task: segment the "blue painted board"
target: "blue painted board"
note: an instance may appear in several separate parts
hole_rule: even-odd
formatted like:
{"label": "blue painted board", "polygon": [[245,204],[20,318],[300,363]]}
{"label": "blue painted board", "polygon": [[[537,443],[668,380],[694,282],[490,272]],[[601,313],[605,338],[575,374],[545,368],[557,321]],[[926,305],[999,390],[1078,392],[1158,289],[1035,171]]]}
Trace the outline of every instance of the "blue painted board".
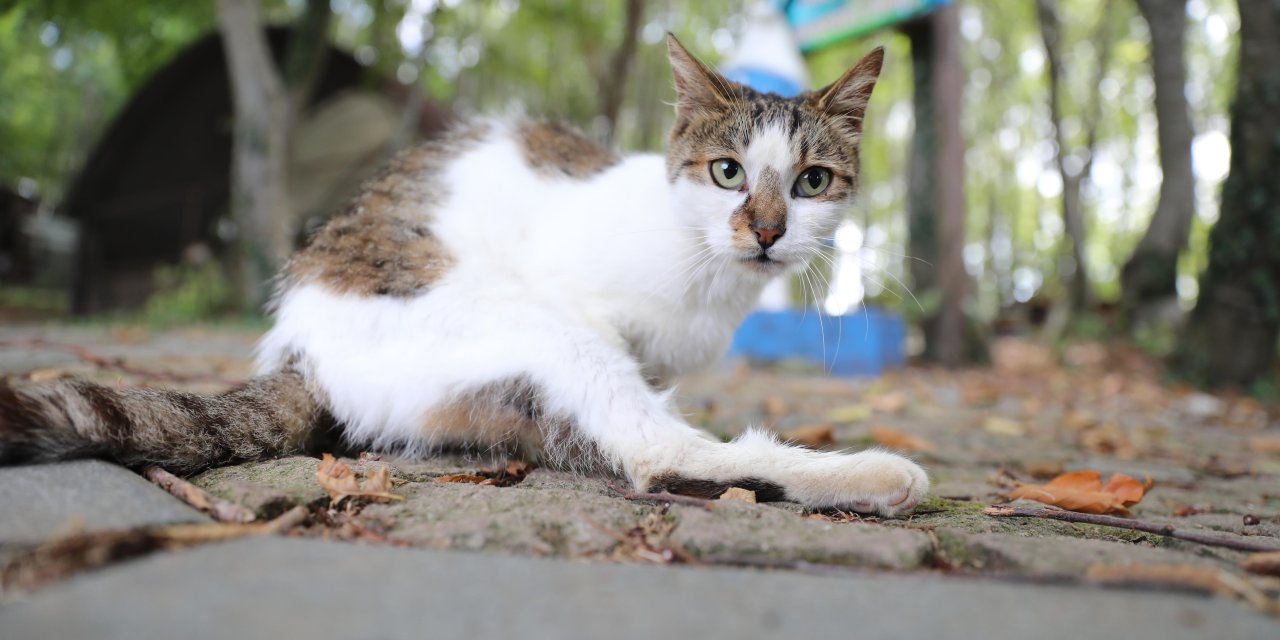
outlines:
{"label": "blue painted board", "polygon": [[846,376],[876,376],[888,369],[900,367],[905,361],[906,326],[902,317],[881,309],[865,308],[855,313],[841,316],[828,316],[813,310],[758,311],[750,314],[736,333],[728,356],[768,362],[796,359],[808,360],[835,375]]}

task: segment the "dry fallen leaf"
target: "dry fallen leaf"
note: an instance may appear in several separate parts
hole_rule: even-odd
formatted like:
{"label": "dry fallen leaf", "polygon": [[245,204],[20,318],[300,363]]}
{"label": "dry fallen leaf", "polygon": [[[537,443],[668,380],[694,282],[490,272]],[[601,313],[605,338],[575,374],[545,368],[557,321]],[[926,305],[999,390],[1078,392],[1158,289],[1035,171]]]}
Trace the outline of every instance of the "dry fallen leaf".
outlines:
{"label": "dry fallen leaf", "polygon": [[1181,505],[1175,508],[1172,515],[1176,517],[1186,517],[1209,512],[1210,510],[1209,506],[1195,505]]}
{"label": "dry fallen leaf", "polygon": [[1041,460],[1023,463],[1022,468],[1024,472],[1033,477],[1043,479],[1052,478],[1063,474],[1065,470],[1062,462],[1053,460]]}
{"label": "dry fallen leaf", "polygon": [[983,429],[988,432],[1000,435],[1016,437],[1025,435],[1027,429],[1020,423],[1010,419],[998,416],[988,416],[983,423]]}
{"label": "dry fallen leaf", "polygon": [[785,441],[816,449],[835,446],[836,442],[834,437],[833,428],[829,425],[805,425],[780,433],[781,438]]}
{"label": "dry fallen leaf", "polygon": [[907,397],[901,392],[891,392],[889,393],[875,396],[868,399],[868,405],[877,412],[894,414],[899,413],[904,410],[907,404]]}
{"label": "dry fallen leaf", "polygon": [[757,501],[756,492],[738,487],[731,487],[719,496],[718,500],[729,500],[738,501],[755,504]]}
{"label": "dry fallen leaf", "polygon": [[777,419],[783,416],[787,413],[786,404],[784,400],[779,396],[775,395],[770,395],[765,398],[762,404],[763,411],[766,416],[773,419]]}
{"label": "dry fallen leaf", "polygon": [[826,419],[834,422],[843,423],[857,422],[865,420],[871,416],[873,411],[869,405],[865,404],[855,404],[837,407],[830,410],[826,415]]}
{"label": "dry fallen leaf", "polygon": [[1254,553],[1240,563],[1241,568],[1248,572],[1261,575],[1280,576],[1280,551],[1272,552]]}
{"label": "dry fallen leaf", "polygon": [[331,503],[335,505],[348,497],[362,497],[377,501],[404,500],[404,497],[390,492],[390,476],[386,467],[380,467],[369,472],[366,480],[363,484],[359,483],[353,470],[344,462],[326,453],[316,469],[316,477],[318,482],[330,496]]}
{"label": "dry fallen leaf", "polygon": [[72,374],[64,370],[55,368],[43,368],[30,371],[27,375],[28,380],[35,383],[41,383],[54,381],[72,377]]}
{"label": "dry fallen leaf", "polygon": [[876,442],[887,447],[904,451],[928,451],[934,449],[934,445],[921,437],[905,433],[885,426],[877,425],[872,428],[871,435]]}
{"label": "dry fallen leaf", "polygon": [[1273,614],[1280,611],[1280,604],[1273,601],[1246,579],[1216,568],[1196,565],[1093,565],[1087,570],[1086,577],[1091,581],[1111,585],[1142,585],[1171,586],[1238,598],[1262,611]]}
{"label": "dry fallen leaf", "polygon": [[446,475],[435,478],[434,482],[441,483],[483,484],[490,479],[479,475],[461,474],[453,474],[451,475]]}
{"label": "dry fallen leaf", "polygon": [[1017,487],[1009,493],[1010,499],[1029,499],[1072,511],[1097,514],[1128,514],[1128,507],[1138,503],[1151,485],[1149,481],[1145,484],[1123,474],[1114,474],[1104,487],[1098,471],[1078,471],[1064,474],[1043,485],[1024,484]]}
{"label": "dry fallen leaf", "polygon": [[489,468],[479,469],[478,473],[489,477],[482,484],[503,487],[513,486],[523,481],[534,468],[531,463],[521,460],[509,460],[505,466],[497,469]]}
{"label": "dry fallen leaf", "polygon": [[1256,436],[1249,439],[1249,447],[1251,451],[1261,453],[1276,454],[1280,455],[1280,436]]}

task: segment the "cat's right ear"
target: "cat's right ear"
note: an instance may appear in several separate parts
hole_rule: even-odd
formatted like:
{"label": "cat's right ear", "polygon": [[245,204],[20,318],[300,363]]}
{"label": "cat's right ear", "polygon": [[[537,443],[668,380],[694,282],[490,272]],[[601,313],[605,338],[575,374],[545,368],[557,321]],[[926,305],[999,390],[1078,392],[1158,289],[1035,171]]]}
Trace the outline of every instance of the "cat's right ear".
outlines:
{"label": "cat's right ear", "polygon": [[692,56],[672,34],[668,33],[667,40],[670,61],[673,71],[677,96],[676,109],[678,117],[684,118],[700,111],[713,111],[723,109],[728,103],[730,82]]}

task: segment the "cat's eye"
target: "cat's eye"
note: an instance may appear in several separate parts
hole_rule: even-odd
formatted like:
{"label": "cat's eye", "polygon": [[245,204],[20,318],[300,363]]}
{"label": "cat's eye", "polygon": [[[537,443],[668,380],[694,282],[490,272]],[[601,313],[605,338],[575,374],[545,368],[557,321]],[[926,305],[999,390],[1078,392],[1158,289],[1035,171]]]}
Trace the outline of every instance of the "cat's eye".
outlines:
{"label": "cat's eye", "polygon": [[710,171],[713,178],[717,185],[726,189],[736,189],[742,185],[745,180],[745,172],[739,163],[731,159],[723,158],[712,161],[710,165]]}
{"label": "cat's eye", "polygon": [[832,177],[830,170],[820,167],[810,167],[801,173],[794,186],[794,194],[798,197],[815,197],[825,192],[829,185]]}

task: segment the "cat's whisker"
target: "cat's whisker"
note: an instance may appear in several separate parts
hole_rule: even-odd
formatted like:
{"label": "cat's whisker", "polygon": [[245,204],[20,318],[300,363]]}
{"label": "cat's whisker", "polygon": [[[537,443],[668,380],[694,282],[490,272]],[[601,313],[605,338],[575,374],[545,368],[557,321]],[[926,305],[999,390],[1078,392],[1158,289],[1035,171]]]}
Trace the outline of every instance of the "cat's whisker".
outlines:
{"label": "cat's whisker", "polygon": [[[863,250],[868,250],[878,252],[891,257],[908,260],[914,260],[929,266],[933,266],[933,264],[922,258],[903,253],[898,253],[881,248],[867,245],[861,245],[854,250],[846,253],[857,253]],[[814,239],[821,242],[834,244],[836,241],[834,237],[816,237],[815,235]]]}
{"label": "cat's whisker", "polygon": [[[639,305],[643,305],[653,298],[653,296],[663,291],[678,279],[695,272],[703,261],[714,259],[714,251],[712,247],[706,246],[694,254],[683,259],[665,272],[671,275],[651,289],[649,293],[640,300]],[[687,286],[682,286],[675,299],[683,298]]]}

